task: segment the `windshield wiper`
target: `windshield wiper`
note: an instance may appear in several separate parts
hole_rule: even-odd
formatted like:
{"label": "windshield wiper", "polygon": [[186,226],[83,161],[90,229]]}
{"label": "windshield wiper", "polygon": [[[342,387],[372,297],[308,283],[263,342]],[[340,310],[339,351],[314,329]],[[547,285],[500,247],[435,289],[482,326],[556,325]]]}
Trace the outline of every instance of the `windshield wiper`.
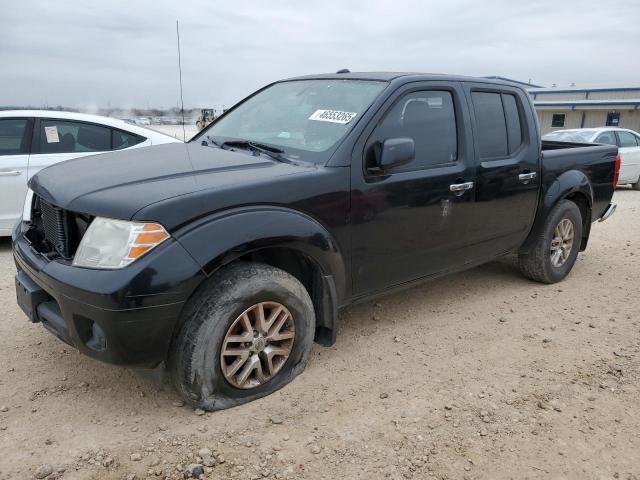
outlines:
{"label": "windshield wiper", "polygon": [[222,145],[212,139],[210,136],[206,136],[206,138],[207,140],[202,139],[201,145],[205,146],[209,146],[209,142],[215,146],[219,148],[222,148]]}
{"label": "windshield wiper", "polygon": [[285,151],[283,150],[272,146],[245,140],[231,140],[223,142],[219,145],[212,141],[217,146],[220,148],[224,148],[226,146],[231,147],[248,148],[251,150],[265,154],[279,162],[286,163],[293,163],[289,160],[281,155]]}

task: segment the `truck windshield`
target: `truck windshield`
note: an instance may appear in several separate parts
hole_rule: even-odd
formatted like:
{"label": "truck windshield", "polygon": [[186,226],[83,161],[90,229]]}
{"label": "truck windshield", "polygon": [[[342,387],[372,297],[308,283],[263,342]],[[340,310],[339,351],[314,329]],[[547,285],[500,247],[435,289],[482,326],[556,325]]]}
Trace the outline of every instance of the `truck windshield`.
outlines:
{"label": "truck windshield", "polygon": [[306,152],[325,152],[334,146],[348,131],[369,106],[385,86],[386,82],[353,80],[300,80],[277,83],[255,95],[215,122],[201,134],[196,137],[197,140],[209,139],[220,145],[227,141],[241,140],[279,147],[285,154],[307,157]]}

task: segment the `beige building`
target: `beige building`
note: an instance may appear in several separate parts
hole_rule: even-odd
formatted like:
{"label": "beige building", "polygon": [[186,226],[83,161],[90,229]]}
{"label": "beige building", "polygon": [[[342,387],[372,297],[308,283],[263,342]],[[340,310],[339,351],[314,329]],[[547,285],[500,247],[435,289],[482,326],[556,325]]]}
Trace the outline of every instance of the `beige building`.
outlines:
{"label": "beige building", "polygon": [[538,114],[541,132],[543,134],[559,129],[615,126],[640,131],[640,87],[610,88],[572,88],[527,88]]}

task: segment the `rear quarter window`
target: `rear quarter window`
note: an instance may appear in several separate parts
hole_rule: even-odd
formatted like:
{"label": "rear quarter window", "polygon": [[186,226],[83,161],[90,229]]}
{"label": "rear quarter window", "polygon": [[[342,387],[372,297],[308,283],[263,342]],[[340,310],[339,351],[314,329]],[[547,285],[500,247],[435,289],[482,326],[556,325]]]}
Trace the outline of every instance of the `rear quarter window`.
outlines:
{"label": "rear quarter window", "polygon": [[146,138],[138,135],[123,131],[114,129],[112,132],[112,149],[116,150],[128,148],[143,142],[147,139]]}

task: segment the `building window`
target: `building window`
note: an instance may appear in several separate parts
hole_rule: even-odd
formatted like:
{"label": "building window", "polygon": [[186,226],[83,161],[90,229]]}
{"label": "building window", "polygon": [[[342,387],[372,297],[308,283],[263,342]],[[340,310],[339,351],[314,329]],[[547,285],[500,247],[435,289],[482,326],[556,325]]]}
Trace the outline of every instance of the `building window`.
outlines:
{"label": "building window", "polygon": [[557,113],[552,115],[552,125],[550,125],[554,128],[564,127],[565,125],[565,119],[566,115],[563,113]]}
{"label": "building window", "polygon": [[620,113],[618,112],[611,112],[607,113],[606,126],[610,126],[617,127],[620,125]]}

